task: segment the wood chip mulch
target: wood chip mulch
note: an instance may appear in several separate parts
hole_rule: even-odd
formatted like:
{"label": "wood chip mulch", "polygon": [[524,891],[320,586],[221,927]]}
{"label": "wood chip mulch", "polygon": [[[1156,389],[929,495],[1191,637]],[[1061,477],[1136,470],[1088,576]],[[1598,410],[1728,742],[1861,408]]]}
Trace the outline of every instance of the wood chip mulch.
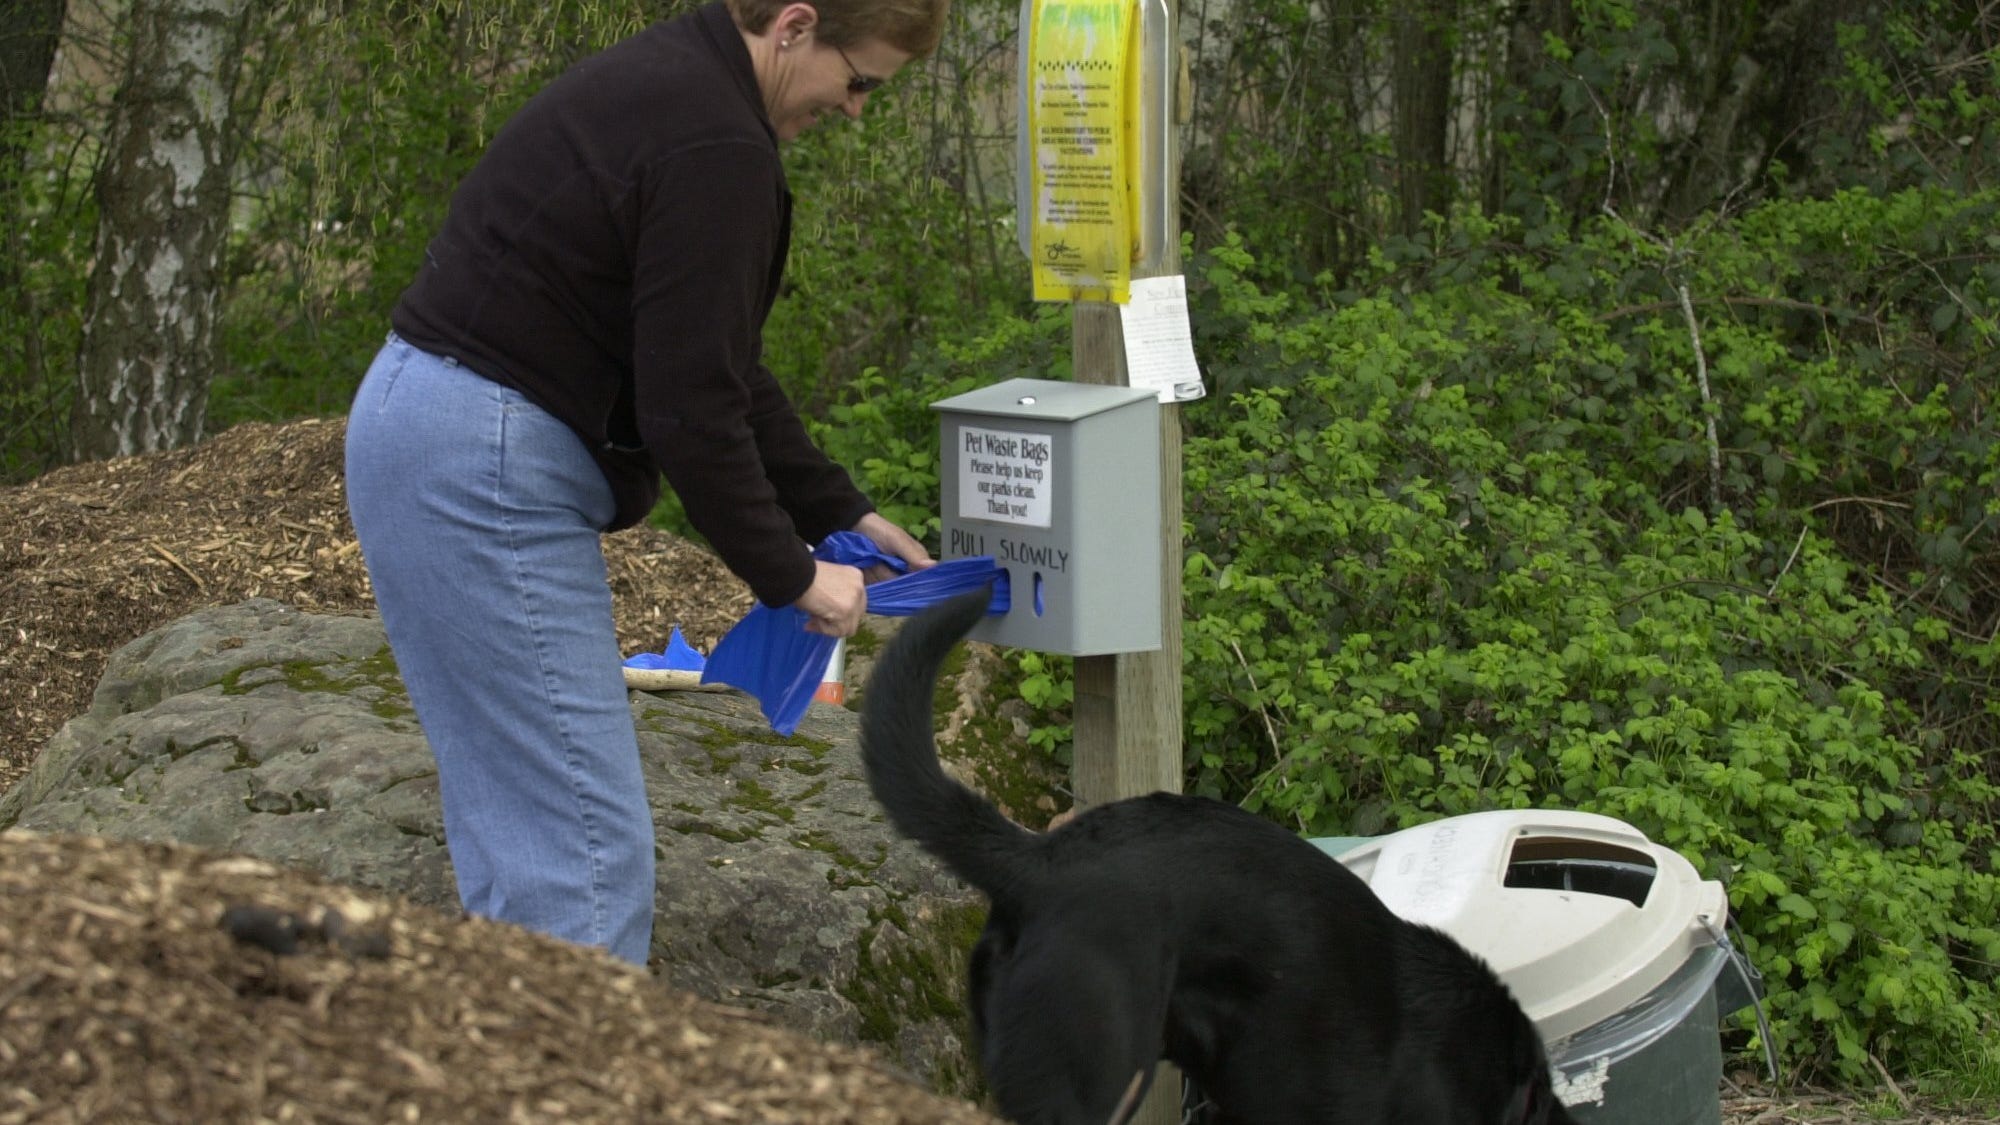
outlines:
{"label": "wood chip mulch", "polygon": [[[244,424],[191,448],[67,467],[22,486],[0,488],[0,792],[12,783],[61,724],[84,711],[112,650],[197,609],[264,596],[319,614],[373,611],[366,573],[345,507],[343,463],[344,419],[312,419],[282,425]],[[749,591],[704,548],[656,530],[641,528],[604,537],[623,652],[659,651],[676,623],[692,645],[707,651],[751,606]]]}
{"label": "wood chip mulch", "polygon": [[[817,1043],[752,1013],[699,1001],[603,954],[509,927],[354,891],[246,858],[163,845],[40,836],[19,831],[0,834],[0,1125],[33,1122],[587,1122],[976,1124],[992,1120],[968,1104],[931,1095],[864,1050]],[[248,914],[311,920],[310,932],[290,954],[224,929],[223,920]]]}

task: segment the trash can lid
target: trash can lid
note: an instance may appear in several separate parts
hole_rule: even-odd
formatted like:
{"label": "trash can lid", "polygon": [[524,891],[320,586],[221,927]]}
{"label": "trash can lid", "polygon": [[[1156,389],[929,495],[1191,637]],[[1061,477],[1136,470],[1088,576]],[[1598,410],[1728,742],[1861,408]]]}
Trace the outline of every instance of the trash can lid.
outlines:
{"label": "trash can lid", "polygon": [[1547,1041],[1560,1040],[1620,1012],[1663,985],[1698,950],[1713,943],[1726,924],[1727,900],[1721,883],[1703,880],[1687,860],[1616,818],[1559,809],[1488,812],[1448,818],[1380,837],[1337,851],[1334,857],[1361,876],[1392,911],[1408,920],[1443,930],[1488,962],[1506,982]]}

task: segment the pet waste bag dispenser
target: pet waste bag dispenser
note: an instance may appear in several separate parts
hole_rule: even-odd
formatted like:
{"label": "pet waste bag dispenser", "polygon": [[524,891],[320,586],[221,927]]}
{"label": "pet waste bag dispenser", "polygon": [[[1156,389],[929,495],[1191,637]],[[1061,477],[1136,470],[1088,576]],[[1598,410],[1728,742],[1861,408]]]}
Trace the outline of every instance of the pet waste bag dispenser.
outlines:
{"label": "pet waste bag dispenser", "polygon": [[1617,819],[1571,810],[1490,811],[1447,818],[1383,836],[1312,841],[1361,876],[1396,915],[1443,930],[1489,963],[1507,984],[1545,1039],[1559,1095],[1579,1121],[1600,1125],[1719,1125],[1721,1062],[1719,1018],[1747,1006],[1759,995],[1755,975],[1726,939],[1727,898],[1720,882],[1703,880],[1686,859]]}
{"label": "pet waste bag dispenser", "polygon": [[1157,394],[1149,389],[1016,378],[933,403],[940,416],[942,558],[990,555],[1007,574],[1012,599],[1009,613],[985,618],[969,635],[984,642],[1072,656],[1157,650],[1161,646],[1160,441]]}

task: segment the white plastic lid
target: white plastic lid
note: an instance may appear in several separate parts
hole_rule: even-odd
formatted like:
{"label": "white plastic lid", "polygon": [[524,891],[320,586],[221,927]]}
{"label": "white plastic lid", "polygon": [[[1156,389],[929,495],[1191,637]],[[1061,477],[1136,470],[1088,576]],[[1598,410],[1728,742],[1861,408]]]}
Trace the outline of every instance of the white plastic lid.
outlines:
{"label": "white plastic lid", "polygon": [[1628,1009],[1666,982],[1726,924],[1727,899],[1720,882],[1702,880],[1689,862],[1621,821],[1594,814],[1557,810],[1492,811],[1448,818],[1366,841],[1335,856],[1364,879],[1394,914],[1447,932],[1490,964],[1508,985],[1547,1041],[1561,1040]]}

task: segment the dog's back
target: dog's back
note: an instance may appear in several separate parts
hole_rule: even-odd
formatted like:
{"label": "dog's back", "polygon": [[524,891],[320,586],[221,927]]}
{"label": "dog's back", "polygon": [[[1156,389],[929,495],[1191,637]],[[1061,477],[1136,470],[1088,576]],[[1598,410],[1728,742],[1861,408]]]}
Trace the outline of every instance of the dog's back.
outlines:
{"label": "dog's back", "polygon": [[[1395,1086],[1402,1093],[1394,1121],[1417,1123],[1479,1122],[1494,1125],[1571,1125],[1571,1117],[1554,1094],[1541,1036],[1497,973],[1447,934],[1429,927],[1402,922],[1398,935],[1399,1042]],[[1477,1116],[1468,1107],[1480,1107]]]}
{"label": "dog's back", "polygon": [[1220,1120],[1258,1125],[1565,1125],[1570,1119],[1553,1099],[1539,1037],[1495,974],[1447,937],[1397,919],[1358,877],[1292,833],[1222,801],[1160,793],[1099,806],[1051,834],[1030,833],[941,771],[932,732],[934,683],[948,651],[982,614],[988,596],[980,590],[912,617],[879,658],[863,707],[861,744],[869,784],[897,830],[920,844],[991,900],[988,924],[974,952],[970,999],[986,1077],[1003,1112],[1015,1121],[1104,1125],[1163,1056],[1180,1066],[1222,1109]]}

